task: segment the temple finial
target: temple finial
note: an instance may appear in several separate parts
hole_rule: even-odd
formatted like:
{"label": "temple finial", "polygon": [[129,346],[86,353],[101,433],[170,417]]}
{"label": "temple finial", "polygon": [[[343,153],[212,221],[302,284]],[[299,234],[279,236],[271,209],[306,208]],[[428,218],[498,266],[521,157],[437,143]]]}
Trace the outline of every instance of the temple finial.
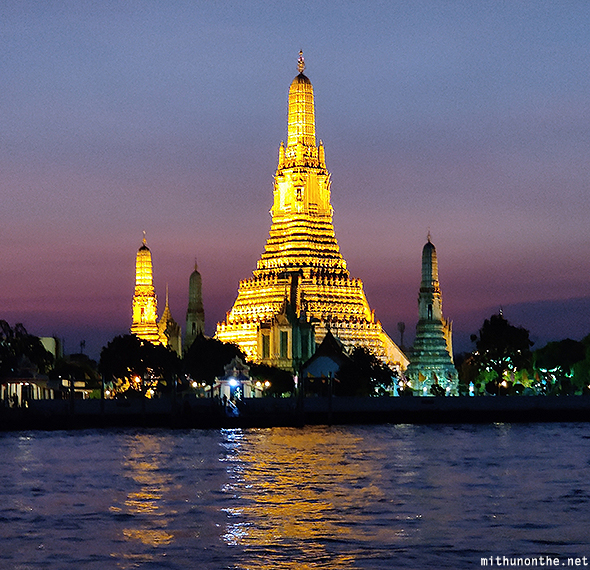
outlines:
{"label": "temple finial", "polygon": [[305,69],[305,63],[302,50],[300,50],[297,65],[298,72],[302,74]]}
{"label": "temple finial", "polygon": [[427,236],[427,240],[430,244],[431,242],[431,233],[429,228],[428,231]]}
{"label": "temple finial", "polygon": [[143,230],[143,238],[142,242],[145,247],[146,244],[146,232],[147,231]]}
{"label": "temple finial", "polygon": [[194,262],[194,270],[197,271],[198,269],[197,258],[195,255]]}

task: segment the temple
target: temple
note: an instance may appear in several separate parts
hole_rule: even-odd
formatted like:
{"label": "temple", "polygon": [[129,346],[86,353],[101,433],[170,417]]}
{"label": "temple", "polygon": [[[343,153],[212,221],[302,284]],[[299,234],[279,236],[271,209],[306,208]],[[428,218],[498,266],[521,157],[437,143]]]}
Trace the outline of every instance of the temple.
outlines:
{"label": "temple", "polygon": [[161,340],[157,322],[157,300],[153,282],[153,273],[151,252],[147,246],[144,232],[143,242],[136,255],[136,272],[135,289],[132,304],[132,324],[130,332],[140,338],[159,345]]}
{"label": "temple", "polygon": [[271,233],[251,278],[240,281],[236,300],[223,323],[218,323],[216,337],[222,341],[236,343],[252,361],[261,362],[294,371],[313,354],[316,346],[329,330],[347,346],[365,346],[390,365],[405,368],[408,362],[405,356],[384,331],[367,302],[361,279],[351,278],[336,239],[332,220],[333,212],[330,198],[331,176],[327,169],[323,143],[316,144],[313,85],[304,73],[305,63],[300,51],[298,63],[298,72],[289,89],[287,143],[279,146],[278,165],[274,179]]}
{"label": "temple", "polygon": [[158,328],[162,344],[175,352],[180,356],[182,355],[182,342],[181,327],[173,318],[169,306],[168,285],[166,288],[166,302],[164,310],[158,324]]}
{"label": "temple", "polygon": [[151,252],[146,245],[145,231],[142,243],[136,255],[136,272],[135,289],[132,304],[132,323],[130,332],[139,338],[157,345],[162,344],[181,355],[181,328],[172,317],[169,307],[168,298],[168,289],[166,293],[166,304],[161,318],[158,323],[157,312],[157,299],[153,282],[153,270]]}
{"label": "temple", "polygon": [[189,279],[189,298],[186,316],[186,329],[184,341],[184,351],[188,350],[196,338],[200,334],[204,334],[204,319],[205,319],[202,295],[202,279],[197,267],[197,264],[195,260],[195,267]]}
{"label": "temple", "polygon": [[413,346],[409,354],[411,362],[406,371],[406,375],[410,379],[412,387],[421,395],[458,395],[458,384],[457,371],[453,363],[452,350],[452,323],[444,318],[442,312],[442,295],[439,283],[436,247],[432,244],[430,234],[428,234],[427,243],[423,246],[422,259],[422,274],[418,302],[419,319],[416,328],[416,335]]}

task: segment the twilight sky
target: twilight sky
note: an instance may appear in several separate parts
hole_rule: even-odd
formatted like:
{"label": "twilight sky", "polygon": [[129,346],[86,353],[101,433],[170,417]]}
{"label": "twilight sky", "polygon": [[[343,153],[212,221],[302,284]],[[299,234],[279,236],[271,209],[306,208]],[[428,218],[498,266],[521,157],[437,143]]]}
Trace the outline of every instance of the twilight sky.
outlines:
{"label": "twilight sky", "polygon": [[154,261],[155,283],[162,311],[168,282],[173,317],[184,326],[189,276],[196,256],[203,279],[207,332],[211,334],[235,301],[238,281],[251,275],[268,234],[278,146],[286,136],[287,91],[296,71],[297,52],[302,48],[315,93],[317,134],[324,142],[332,186],[335,232],[352,275],[364,280],[366,297],[392,338],[398,343],[397,321],[405,321],[410,341],[416,324],[421,252],[429,228],[438,252],[444,314],[454,322],[455,350],[470,350],[469,335],[502,306],[509,322],[529,328],[537,349],[547,341],[590,334],[590,3],[583,1],[297,1],[48,1],[4,0],[0,6],[0,246],[0,319],[23,323],[32,334],[63,337],[66,352],[78,352],[81,339],[94,358],[113,336],[129,332],[135,256],[145,230]]}

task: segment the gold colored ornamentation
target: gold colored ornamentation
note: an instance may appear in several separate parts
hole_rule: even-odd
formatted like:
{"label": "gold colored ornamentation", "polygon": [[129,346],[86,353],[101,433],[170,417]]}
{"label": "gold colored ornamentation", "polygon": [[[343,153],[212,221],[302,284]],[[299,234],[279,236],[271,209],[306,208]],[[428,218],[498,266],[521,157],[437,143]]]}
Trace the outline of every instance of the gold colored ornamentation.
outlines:
{"label": "gold colored ornamentation", "polygon": [[347,346],[361,345],[371,349],[386,362],[404,368],[408,361],[375,320],[364,294],[362,280],[351,278],[336,239],[332,218],[331,193],[331,176],[326,167],[323,143],[316,147],[313,86],[303,72],[305,65],[301,51],[298,62],[299,75],[291,83],[288,100],[288,123],[287,144],[280,143],[278,165],[274,180],[272,222],[267,242],[251,278],[240,282],[236,301],[224,322],[218,324],[216,336],[220,340],[237,344],[251,360],[260,361],[262,357],[258,331],[261,324],[269,322],[284,310],[286,302],[290,303],[298,318],[315,322],[315,340],[319,343],[329,329]]}

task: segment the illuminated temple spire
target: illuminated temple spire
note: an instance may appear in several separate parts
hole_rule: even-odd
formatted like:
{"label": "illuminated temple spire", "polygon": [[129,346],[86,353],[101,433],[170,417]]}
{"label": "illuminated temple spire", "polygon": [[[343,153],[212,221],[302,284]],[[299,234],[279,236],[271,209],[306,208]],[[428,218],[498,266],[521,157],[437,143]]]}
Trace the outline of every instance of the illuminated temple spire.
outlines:
{"label": "illuminated temple spire", "polygon": [[410,353],[411,362],[406,372],[407,376],[412,380],[412,386],[419,391],[421,395],[433,395],[432,385],[436,385],[448,394],[457,395],[457,372],[453,363],[452,350],[452,323],[443,317],[442,308],[442,295],[439,282],[438,263],[436,248],[432,243],[430,232],[428,232],[427,241],[423,248],[422,257],[422,274],[418,302],[419,319],[416,328],[416,335],[413,347]]}
{"label": "illuminated temple spire", "polygon": [[270,232],[270,237],[258,265],[259,270],[274,269],[278,267],[295,268],[306,266],[330,267],[346,270],[346,264],[341,255],[336,240],[332,223],[332,209],[330,201],[330,175],[326,167],[323,145],[316,147],[314,97],[312,84],[302,71],[305,67],[301,51],[298,62],[299,75],[294,78],[289,89],[288,104],[287,147],[281,143],[278,167],[275,174],[274,199],[271,211],[273,222]]}
{"label": "illuminated temple spire", "polygon": [[375,320],[364,294],[362,282],[350,276],[336,240],[332,219],[333,213],[330,194],[331,178],[326,166],[323,143],[316,147],[316,139],[313,86],[304,73],[305,63],[300,51],[297,65],[298,73],[289,87],[287,121],[287,144],[280,143],[278,165],[274,179],[272,222],[267,242],[251,278],[240,282],[237,298],[225,321],[218,324],[216,337],[223,341],[237,343],[250,359],[292,370],[314,353],[313,333],[309,338],[309,330],[315,331],[315,341],[320,342],[329,328],[346,346],[363,345],[390,363],[405,367],[407,359]]}
{"label": "illuminated temple spire", "polygon": [[136,271],[135,290],[132,305],[132,324],[130,332],[140,338],[156,344],[160,344],[160,336],[157,323],[157,301],[155,291],[153,284],[153,276],[151,252],[146,244],[145,230],[143,236],[142,244],[137,253],[136,258]]}

